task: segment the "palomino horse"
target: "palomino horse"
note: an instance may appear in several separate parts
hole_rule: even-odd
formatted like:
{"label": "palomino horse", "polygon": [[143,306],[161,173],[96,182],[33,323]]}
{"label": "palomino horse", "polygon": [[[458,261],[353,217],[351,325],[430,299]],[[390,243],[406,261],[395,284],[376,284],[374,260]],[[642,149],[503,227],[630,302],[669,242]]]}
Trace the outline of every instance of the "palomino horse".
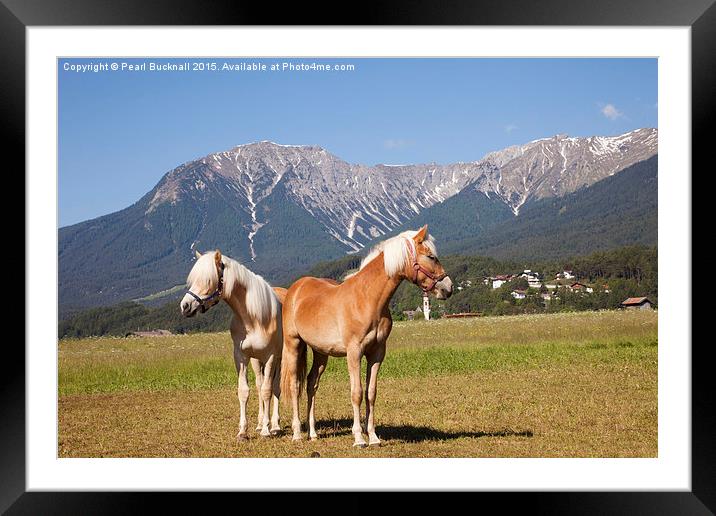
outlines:
{"label": "palomino horse", "polygon": [[386,350],[386,342],[392,327],[392,319],[388,306],[391,298],[404,278],[441,299],[445,299],[452,294],[452,282],[438,260],[434,242],[425,226],[418,231],[406,231],[377,245],[362,262],[359,271],[340,284],[323,279],[304,277],[295,282],[286,293],[283,306],[283,323],[284,341],[281,378],[282,390],[290,396],[293,412],[292,428],[294,441],[302,438],[298,402],[306,371],[307,345],[313,349],[313,362],[307,381],[307,407],[310,439],[316,439],[315,420],[315,395],[329,356],[346,357],[350,378],[353,421],[354,446],[366,447],[360,422],[360,407],[363,395],[360,374],[362,356],[367,358],[366,387],[366,431],[371,445],[377,445],[381,442],[375,432],[374,407],[376,396],[377,375]]}
{"label": "palomino horse", "polygon": [[[280,376],[279,372],[282,346],[281,317],[281,301],[286,291],[281,288],[272,288],[262,277],[253,273],[239,263],[217,251],[202,254],[196,251],[197,260],[187,279],[188,291],[180,303],[181,313],[187,317],[192,317],[198,311],[204,312],[223,299],[233,309],[230,331],[234,345],[234,359],[238,375],[238,395],[240,402],[239,440],[245,440],[247,427],[246,408],[249,392],[247,363],[250,359],[256,378],[256,386],[259,393],[259,415],[256,430],[260,430],[262,436],[276,435],[280,431],[279,416]],[[269,426],[270,401],[273,395],[273,412]]]}

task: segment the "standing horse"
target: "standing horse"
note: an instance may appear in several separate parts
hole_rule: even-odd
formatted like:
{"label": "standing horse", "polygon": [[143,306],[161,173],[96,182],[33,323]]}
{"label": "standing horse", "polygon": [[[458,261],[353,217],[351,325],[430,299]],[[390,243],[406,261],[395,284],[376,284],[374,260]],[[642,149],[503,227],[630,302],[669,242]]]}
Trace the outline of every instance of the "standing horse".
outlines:
{"label": "standing horse", "polygon": [[388,307],[391,297],[404,278],[441,299],[445,299],[452,294],[452,282],[438,260],[434,241],[424,225],[419,231],[406,231],[377,245],[362,262],[359,271],[340,284],[323,279],[304,277],[295,282],[286,293],[283,306],[283,323],[284,341],[281,378],[282,391],[289,394],[292,404],[293,414],[292,427],[294,440],[301,440],[298,400],[306,375],[307,345],[313,349],[313,362],[307,381],[307,407],[310,439],[316,439],[315,420],[315,395],[329,356],[346,357],[350,378],[353,421],[354,446],[366,447],[360,422],[360,407],[363,395],[360,374],[362,356],[367,358],[366,387],[366,431],[371,445],[379,445],[381,441],[375,433],[374,409],[378,371],[385,355],[386,342],[392,327],[392,318]]}
{"label": "standing horse", "polygon": [[[259,396],[259,412],[257,430],[261,430],[261,436],[275,435],[280,432],[279,415],[280,377],[279,373],[282,347],[281,314],[281,301],[286,291],[281,288],[273,288],[260,276],[255,274],[236,261],[216,251],[203,254],[196,252],[197,260],[187,279],[188,290],[180,304],[181,313],[186,317],[192,317],[198,310],[203,313],[223,299],[231,308],[234,314],[229,328],[234,345],[234,360],[238,375],[238,395],[240,402],[239,440],[245,440],[247,431],[246,408],[249,392],[247,361],[250,361],[256,377],[256,385]],[[273,412],[269,426],[270,401],[273,395]]]}

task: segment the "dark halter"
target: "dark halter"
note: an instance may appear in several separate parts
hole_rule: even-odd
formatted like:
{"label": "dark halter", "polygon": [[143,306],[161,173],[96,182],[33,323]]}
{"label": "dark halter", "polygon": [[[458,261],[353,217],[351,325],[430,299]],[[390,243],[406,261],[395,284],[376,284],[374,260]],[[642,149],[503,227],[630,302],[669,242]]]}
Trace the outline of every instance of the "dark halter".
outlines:
{"label": "dark halter", "polygon": [[[413,242],[407,242],[407,244],[410,256],[413,263],[414,276],[411,281],[422,289],[425,294],[434,289],[437,284],[447,276],[446,272],[438,276],[434,275],[419,264],[417,258],[417,250],[415,250]],[[432,280],[432,284],[427,288],[418,285],[417,281],[419,272],[421,272],[427,277]]]}
{"label": "dark halter", "polygon": [[187,290],[187,293],[193,297],[199,304],[201,313],[205,313],[212,305],[207,306],[206,303],[211,301],[216,298],[220,298],[223,292],[223,283],[224,263],[221,261],[218,276],[219,274],[217,289],[213,293],[208,296],[203,298],[194,293],[190,290]]}

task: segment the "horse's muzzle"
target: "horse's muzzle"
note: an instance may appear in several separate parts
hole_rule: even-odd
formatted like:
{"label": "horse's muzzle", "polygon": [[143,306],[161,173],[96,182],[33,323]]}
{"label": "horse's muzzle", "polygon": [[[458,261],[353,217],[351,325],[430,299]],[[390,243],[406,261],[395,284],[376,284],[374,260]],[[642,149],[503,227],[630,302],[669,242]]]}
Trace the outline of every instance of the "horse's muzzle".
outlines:
{"label": "horse's muzzle", "polygon": [[197,314],[197,309],[194,305],[195,303],[185,299],[180,303],[180,311],[183,316],[188,318],[192,317]]}
{"label": "horse's muzzle", "polygon": [[437,282],[433,290],[437,299],[445,299],[449,298],[452,294],[453,290],[453,285],[452,281],[448,275],[440,281]]}

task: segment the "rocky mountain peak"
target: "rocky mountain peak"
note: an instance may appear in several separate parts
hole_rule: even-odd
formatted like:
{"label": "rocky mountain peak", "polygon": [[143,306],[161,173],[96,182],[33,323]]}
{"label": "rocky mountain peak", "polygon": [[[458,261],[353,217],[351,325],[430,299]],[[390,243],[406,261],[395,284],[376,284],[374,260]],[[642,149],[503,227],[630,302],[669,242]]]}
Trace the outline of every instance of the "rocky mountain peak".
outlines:
{"label": "rocky mountain peak", "polygon": [[288,198],[320,223],[328,233],[349,251],[358,251],[373,240],[389,233],[424,210],[453,196],[469,185],[489,196],[493,194],[510,207],[515,215],[519,215],[520,208],[531,199],[563,195],[592,184],[657,153],[657,129],[638,129],[621,135],[580,138],[559,134],[487,154],[483,159],[471,163],[402,165],[379,164],[374,166],[349,164],[317,145],[286,145],[268,141],[248,143],[198,159],[170,172],[156,188],[146,213],[166,202],[174,203],[183,198],[198,202],[220,191],[224,202],[234,203],[237,209],[244,212],[250,222],[244,223],[252,258],[256,256],[252,246],[254,237],[268,221],[257,208],[281,184]]}
{"label": "rocky mountain peak", "polygon": [[503,221],[529,222],[531,210],[524,207],[548,197],[565,197],[586,187],[597,192],[596,184],[616,174],[610,184],[623,177],[620,172],[657,154],[657,129],[641,129],[620,135],[579,138],[561,134],[496,151],[476,161],[445,164],[362,165],[348,163],[317,145],[286,145],[265,141],[241,145],[185,163],[168,172],[150,192],[125,210],[60,229],[61,302],[85,304],[129,299],[164,290],[182,282],[190,266],[194,249],[204,250],[219,247],[228,255],[247,263],[261,274],[282,276],[318,261],[360,251],[394,232],[427,222],[441,227],[440,243],[481,237],[480,231]]}

